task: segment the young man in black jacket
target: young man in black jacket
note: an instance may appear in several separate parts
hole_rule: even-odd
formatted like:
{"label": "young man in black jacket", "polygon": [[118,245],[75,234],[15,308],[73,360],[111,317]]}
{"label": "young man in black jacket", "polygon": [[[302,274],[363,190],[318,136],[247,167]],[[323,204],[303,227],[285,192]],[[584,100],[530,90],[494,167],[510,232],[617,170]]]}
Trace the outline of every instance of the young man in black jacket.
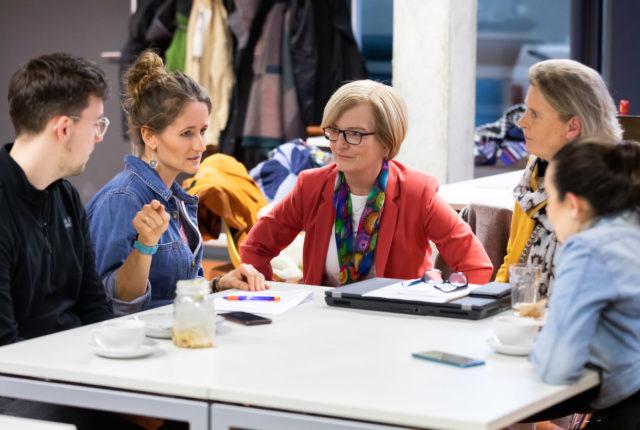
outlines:
{"label": "young man in black jacket", "polygon": [[107,319],[113,315],[101,283],[95,272],[94,256],[83,205],[75,188],[62,177],[82,173],[96,143],[101,142],[109,122],[103,115],[103,102],[108,90],[104,74],[94,63],[64,54],[53,54],[33,59],[14,74],[9,85],[8,97],[10,114],[16,137],[15,142],[0,148],[0,345],[35,337]]}
{"label": "young man in black jacket", "polygon": [[[82,173],[96,143],[102,140],[109,122],[103,115],[103,102],[108,90],[104,73],[98,66],[86,60],[65,54],[51,54],[32,59],[11,77],[8,94],[9,108],[16,136],[15,142],[0,148],[0,346],[112,318],[112,310],[94,266],[94,256],[84,209],[77,191],[64,177]],[[0,413],[73,423],[80,429],[116,428],[121,429],[138,427],[114,414],[25,401],[0,398]]]}

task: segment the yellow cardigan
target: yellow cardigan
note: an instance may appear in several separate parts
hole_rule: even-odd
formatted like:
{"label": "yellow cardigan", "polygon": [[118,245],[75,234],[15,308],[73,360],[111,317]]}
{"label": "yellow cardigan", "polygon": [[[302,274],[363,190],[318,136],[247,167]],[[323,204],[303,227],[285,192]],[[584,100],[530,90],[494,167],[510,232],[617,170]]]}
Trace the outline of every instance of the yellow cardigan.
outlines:
{"label": "yellow cardigan", "polygon": [[[536,222],[532,217],[541,209],[547,205],[546,200],[527,212],[524,211],[518,202],[516,202],[511,222],[509,240],[507,246],[507,251],[503,263],[496,275],[496,282],[509,282],[509,266],[518,262],[534,229]],[[538,189],[537,183],[538,167],[536,164],[530,182],[530,186],[534,191]]]}

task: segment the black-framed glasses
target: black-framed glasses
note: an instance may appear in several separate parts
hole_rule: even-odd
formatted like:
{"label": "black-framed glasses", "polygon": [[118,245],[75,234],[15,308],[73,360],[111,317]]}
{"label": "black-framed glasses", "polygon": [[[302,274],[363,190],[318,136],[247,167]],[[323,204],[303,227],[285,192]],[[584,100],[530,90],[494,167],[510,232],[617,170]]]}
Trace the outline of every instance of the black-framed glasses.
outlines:
{"label": "black-framed glasses", "polygon": [[363,136],[373,135],[376,133],[372,132],[363,132],[352,130],[343,130],[338,128],[332,127],[323,127],[323,133],[326,139],[333,142],[339,139],[340,134],[342,134],[346,142],[351,145],[358,145],[361,143]]}
{"label": "black-framed glasses", "polygon": [[[97,120],[94,123],[96,135],[97,137],[102,139],[105,135],[110,124],[110,120],[106,117],[101,117]],[[79,116],[68,116],[71,118],[77,121],[83,119]]]}
{"label": "black-framed glasses", "polygon": [[406,287],[423,283],[430,285],[439,290],[446,293],[452,292],[468,287],[468,281],[465,274],[461,272],[454,272],[450,274],[447,280],[443,279],[441,270],[436,269],[432,269],[427,271],[426,271],[422,277],[415,280],[404,282],[402,285]]}

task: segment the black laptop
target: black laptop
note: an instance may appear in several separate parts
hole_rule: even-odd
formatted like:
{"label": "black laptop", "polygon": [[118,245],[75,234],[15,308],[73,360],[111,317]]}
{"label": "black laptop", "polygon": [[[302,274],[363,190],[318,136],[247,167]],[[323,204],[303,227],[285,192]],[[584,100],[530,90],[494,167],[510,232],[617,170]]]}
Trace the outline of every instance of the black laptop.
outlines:
{"label": "black laptop", "polygon": [[330,306],[410,314],[416,315],[435,316],[475,320],[485,318],[494,315],[510,308],[511,304],[510,289],[509,284],[501,283],[490,283],[477,288],[467,296],[444,303],[433,303],[367,296],[362,295],[375,290],[402,281],[398,279],[380,278],[373,278],[329,290],[325,292],[325,301]]}

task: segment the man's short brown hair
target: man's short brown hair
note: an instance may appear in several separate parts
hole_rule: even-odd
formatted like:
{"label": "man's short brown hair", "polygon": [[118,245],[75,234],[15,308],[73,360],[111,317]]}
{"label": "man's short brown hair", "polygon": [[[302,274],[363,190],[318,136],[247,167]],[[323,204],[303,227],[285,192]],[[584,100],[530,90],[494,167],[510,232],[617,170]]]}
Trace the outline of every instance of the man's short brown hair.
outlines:
{"label": "man's short brown hair", "polygon": [[58,115],[79,115],[88,105],[90,95],[104,100],[109,92],[104,72],[94,63],[87,60],[64,53],[55,53],[34,58],[16,72],[11,78],[8,91],[9,113],[17,136],[24,134],[37,134],[42,132],[49,120]]}

